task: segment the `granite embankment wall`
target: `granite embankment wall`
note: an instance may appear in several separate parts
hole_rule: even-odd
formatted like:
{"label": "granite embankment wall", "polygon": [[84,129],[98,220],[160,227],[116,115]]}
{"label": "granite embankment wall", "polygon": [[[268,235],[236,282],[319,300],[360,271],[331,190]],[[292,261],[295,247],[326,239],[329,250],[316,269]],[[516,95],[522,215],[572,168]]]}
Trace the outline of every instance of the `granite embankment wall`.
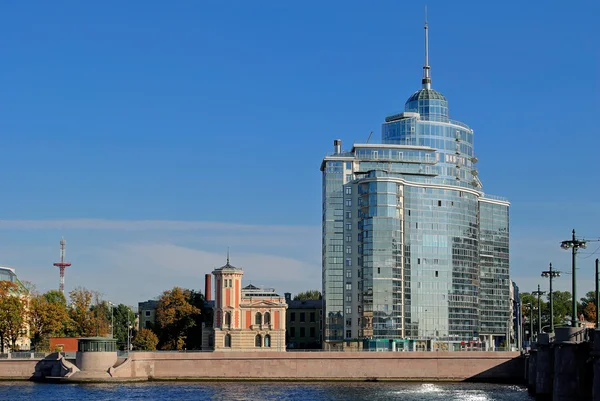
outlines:
{"label": "granite embankment wall", "polygon": [[240,380],[334,380],[462,381],[467,380],[493,382],[498,381],[505,382],[522,383],[524,379],[525,361],[518,353],[512,352],[319,352],[223,352],[197,353],[143,352],[133,352],[126,361],[111,372],[112,378],[131,379],[198,379],[215,380],[219,379]]}
{"label": "granite embankment wall", "polygon": [[34,374],[37,364],[41,361],[37,360],[0,360],[0,380],[17,380],[30,379]]}

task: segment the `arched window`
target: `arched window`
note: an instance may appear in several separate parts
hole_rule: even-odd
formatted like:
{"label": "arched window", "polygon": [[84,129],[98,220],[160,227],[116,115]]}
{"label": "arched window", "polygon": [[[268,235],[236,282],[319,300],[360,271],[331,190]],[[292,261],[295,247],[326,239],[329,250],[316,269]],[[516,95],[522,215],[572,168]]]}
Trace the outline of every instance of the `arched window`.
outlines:
{"label": "arched window", "polygon": [[265,334],[264,343],[265,347],[271,347],[271,337],[268,333],[266,336]]}
{"label": "arched window", "polygon": [[231,347],[231,336],[230,334],[226,334],[224,338],[224,347],[229,348]]}
{"label": "arched window", "polygon": [[265,312],[264,317],[264,324],[267,325],[271,323],[270,320],[270,314],[269,312]]}
{"label": "arched window", "polygon": [[230,326],[231,324],[231,314],[230,312],[226,312],[225,315],[225,324],[226,326]]}
{"label": "arched window", "polygon": [[255,316],[255,324],[257,325],[261,325],[262,323],[262,316],[260,312],[257,312]]}
{"label": "arched window", "polygon": [[262,347],[262,339],[260,335],[258,333],[255,338],[255,347]]}

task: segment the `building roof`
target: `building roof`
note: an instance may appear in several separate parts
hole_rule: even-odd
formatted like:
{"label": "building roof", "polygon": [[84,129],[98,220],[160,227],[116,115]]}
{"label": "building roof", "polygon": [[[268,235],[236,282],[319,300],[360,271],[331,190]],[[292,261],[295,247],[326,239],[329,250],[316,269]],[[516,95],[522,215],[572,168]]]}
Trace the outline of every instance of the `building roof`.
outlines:
{"label": "building roof", "polygon": [[419,90],[412,94],[406,102],[407,103],[417,100],[440,100],[447,101],[444,95],[437,91],[433,89],[428,89],[424,88]]}
{"label": "building roof", "polygon": [[229,250],[227,256],[226,264],[220,267],[215,269],[213,272],[220,272],[225,271],[243,273],[243,269],[239,268],[236,267],[230,264],[229,254]]}
{"label": "building roof", "polygon": [[292,301],[287,301],[288,305],[288,309],[321,309],[323,306],[323,300],[290,300]]}
{"label": "building roof", "polygon": [[13,283],[17,285],[19,292],[24,293],[28,292],[28,291],[21,281],[18,278],[16,274],[15,269],[8,267],[0,266],[0,281],[8,281]]}
{"label": "building roof", "polygon": [[246,290],[257,290],[260,288],[258,287],[257,287],[251,284],[248,285],[242,289]]}
{"label": "building roof", "polygon": [[250,297],[254,298],[267,297],[265,298],[279,297],[280,295],[276,293],[274,288],[265,288],[257,287],[251,284],[250,284],[242,288],[242,297],[246,298]]}

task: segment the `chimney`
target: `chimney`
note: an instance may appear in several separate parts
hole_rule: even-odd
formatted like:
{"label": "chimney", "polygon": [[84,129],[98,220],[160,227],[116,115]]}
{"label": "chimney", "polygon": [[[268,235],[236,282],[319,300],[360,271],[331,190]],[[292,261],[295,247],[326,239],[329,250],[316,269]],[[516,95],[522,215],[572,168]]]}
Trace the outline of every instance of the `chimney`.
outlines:
{"label": "chimney", "polygon": [[341,149],[342,141],[340,140],[334,140],[334,152],[335,154],[339,154],[341,153]]}
{"label": "chimney", "polygon": [[291,293],[287,292],[285,293],[284,294],[286,303],[292,302],[291,301]]}
{"label": "chimney", "polygon": [[211,301],[212,299],[211,287],[212,275],[210,274],[205,274],[205,300],[207,301]]}

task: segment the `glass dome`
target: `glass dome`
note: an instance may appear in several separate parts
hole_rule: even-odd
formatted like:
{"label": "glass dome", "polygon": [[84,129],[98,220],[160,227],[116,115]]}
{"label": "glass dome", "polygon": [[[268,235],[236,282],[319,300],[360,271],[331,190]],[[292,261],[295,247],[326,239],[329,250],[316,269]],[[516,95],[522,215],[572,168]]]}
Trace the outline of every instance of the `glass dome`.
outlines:
{"label": "glass dome", "polygon": [[440,100],[447,101],[444,95],[437,91],[433,89],[421,89],[413,93],[406,102],[406,104],[414,101],[421,100]]}
{"label": "glass dome", "polygon": [[405,103],[405,112],[416,112],[420,114],[422,119],[426,120],[447,122],[449,117],[447,98],[439,92],[435,90],[427,88],[423,88],[413,93]]}

